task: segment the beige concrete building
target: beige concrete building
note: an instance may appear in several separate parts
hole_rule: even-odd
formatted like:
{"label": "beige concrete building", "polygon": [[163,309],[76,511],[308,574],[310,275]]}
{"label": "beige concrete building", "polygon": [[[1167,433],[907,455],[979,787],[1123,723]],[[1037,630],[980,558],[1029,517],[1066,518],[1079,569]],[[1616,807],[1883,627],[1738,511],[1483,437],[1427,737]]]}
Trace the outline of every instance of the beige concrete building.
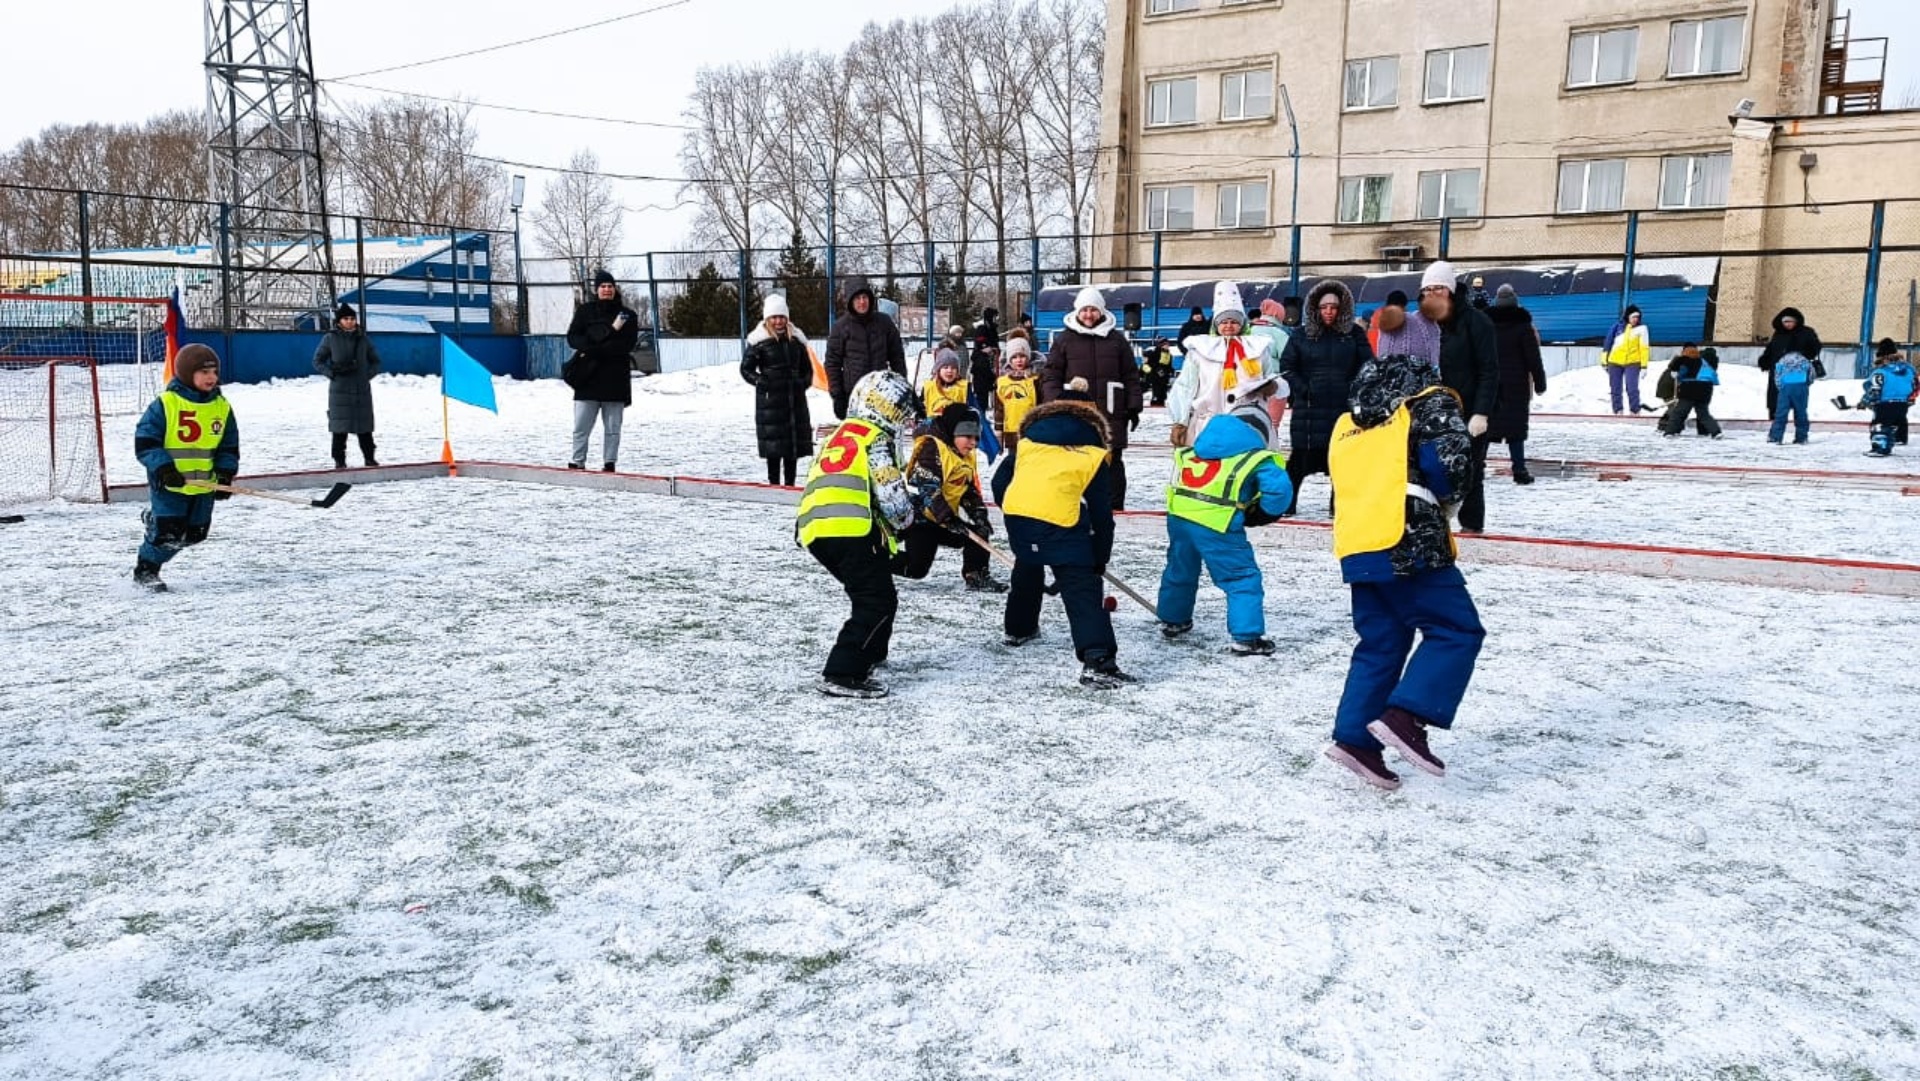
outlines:
{"label": "beige concrete building", "polygon": [[[1836,341],[1857,337],[1872,208],[1834,203],[1920,196],[1920,113],[1879,110],[1885,40],[1856,38],[1825,0],[1110,0],[1098,196],[1096,265],[1137,267],[1151,260],[1152,238],[1132,234],[1161,231],[1164,265],[1271,277],[1286,272],[1293,220],[1301,223],[1303,278],[1421,265],[1439,255],[1444,217],[1448,255],[1461,264],[1620,256],[1634,211],[1641,254],[1721,254],[1715,337],[1732,342],[1763,332],[1777,307],[1795,302]],[[1915,256],[1883,266],[1885,334],[1904,335],[1906,277]],[[1920,204],[1888,208],[1887,243],[1920,244]],[[1776,258],[1741,257],[1743,252],[1810,248],[1854,251]],[[1299,132],[1298,186],[1295,191],[1289,104]]]}

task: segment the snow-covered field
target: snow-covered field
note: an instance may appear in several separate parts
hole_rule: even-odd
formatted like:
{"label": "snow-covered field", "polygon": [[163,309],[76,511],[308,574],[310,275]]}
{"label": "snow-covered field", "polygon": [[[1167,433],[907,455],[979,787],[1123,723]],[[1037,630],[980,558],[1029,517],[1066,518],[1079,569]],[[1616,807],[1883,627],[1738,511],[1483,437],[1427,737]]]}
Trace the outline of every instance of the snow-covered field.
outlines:
{"label": "snow-covered field", "polygon": [[[791,541],[791,513],[774,507],[466,480],[365,485],[328,513],[237,499],[222,505],[211,541],[170,565],[171,595],[137,595],[129,580],[139,507],[41,506],[3,534],[17,554],[0,588],[0,626],[15,658],[0,746],[0,1078],[1556,1078],[1890,1078],[1920,1075],[1916,745],[1897,736],[1920,692],[1905,654],[1911,602],[1500,567],[1468,568],[1491,638],[1456,732],[1439,740],[1453,775],[1374,794],[1320,757],[1352,638],[1332,557],[1262,549],[1275,659],[1225,656],[1222,603],[1204,594],[1194,639],[1166,645],[1139,612],[1118,613],[1122,661],[1144,684],[1104,696],[1079,689],[1060,613],[1022,650],[1000,646],[998,599],[963,592],[949,555],[926,583],[906,583],[885,703],[829,703],[806,690],[845,608],[837,587]],[[1817,503],[1705,483],[1543,482],[1493,488],[1493,528],[1532,512],[1542,533],[1628,539],[1636,513],[1708,546],[1735,535],[1701,500],[1756,496],[1784,536],[1890,548],[1914,512],[1848,492]],[[755,479],[747,388],[711,371],[638,383],[626,469]],[[459,455],[558,464],[566,452],[567,401],[559,385],[501,384],[502,418],[453,406]],[[323,384],[232,388],[250,472],[324,465]],[[1710,444],[1573,422],[1536,430],[1534,454],[1575,459],[1763,449],[1755,432]],[[382,457],[397,462],[437,456],[439,404],[430,380],[381,380]],[[1162,555],[1150,529],[1128,530],[1113,570],[1150,588]],[[1859,469],[1856,439],[1819,433],[1799,461]],[[1603,502],[1631,487],[1643,505]]]}

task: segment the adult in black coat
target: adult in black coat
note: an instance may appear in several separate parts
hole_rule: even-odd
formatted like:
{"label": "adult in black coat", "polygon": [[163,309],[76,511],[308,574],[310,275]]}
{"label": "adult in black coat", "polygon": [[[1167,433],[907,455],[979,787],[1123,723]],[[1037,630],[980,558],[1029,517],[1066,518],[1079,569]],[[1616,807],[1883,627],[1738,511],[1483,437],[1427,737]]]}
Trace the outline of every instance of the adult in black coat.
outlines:
{"label": "adult in black coat", "polygon": [[1505,441],[1509,452],[1514,483],[1523,485],[1533,483],[1525,456],[1525,442],[1529,434],[1530,404],[1533,395],[1546,392],[1547,386],[1539,340],[1530,312],[1519,304],[1511,285],[1502,284],[1486,314],[1494,327],[1497,358],[1499,369],[1497,402],[1489,421],[1488,440]]}
{"label": "adult in black coat", "polygon": [[[1817,363],[1823,345],[1816,331],[1805,323],[1804,317],[1798,308],[1788,307],[1781,310],[1772,321],[1772,334],[1757,362],[1757,366],[1768,375],[1766,390],[1766,415],[1769,419],[1774,415],[1777,399],[1777,388],[1772,379],[1772,372],[1777,362],[1790,354],[1797,353]],[[1824,369],[1816,366],[1816,376],[1824,376]]]}
{"label": "adult in black coat", "polygon": [[1188,338],[1196,336],[1204,336],[1212,333],[1211,325],[1203,308],[1195,306],[1191,309],[1189,318],[1179,329],[1174,341],[1184,343]]}
{"label": "adult in black coat", "polygon": [[984,310],[982,319],[974,326],[972,333],[969,375],[972,404],[985,416],[990,414],[1000,366],[1001,342],[997,309],[990,307]]}
{"label": "adult in black coat", "polygon": [[1084,389],[1108,426],[1109,461],[1112,477],[1109,492],[1113,510],[1125,509],[1126,474],[1122,454],[1128,443],[1128,432],[1136,427],[1145,402],[1140,369],[1129,340],[1105,305],[1104,298],[1098,289],[1090,286],[1082,289],[1075,300],[1075,310],[1066,314],[1062,332],[1055,333],[1040,380],[1041,402],[1058,402],[1075,379],[1085,380]]}
{"label": "adult in black coat", "polygon": [[829,382],[829,390],[836,419],[845,419],[849,391],[862,377],[871,372],[889,369],[905,377],[907,373],[902,337],[894,321],[879,309],[874,294],[866,280],[856,278],[850,284],[846,316],[836,322],[829,336],[823,363]]}
{"label": "adult in black coat", "polygon": [[346,468],[346,439],[349,434],[355,435],[366,467],[377,466],[374,437],[375,422],[370,379],[380,371],[381,360],[370,338],[360,329],[357,313],[351,305],[342,304],[336,314],[336,328],[325,335],[317,348],[313,361],[315,371],[329,379],[328,424],[331,440],[331,454],[336,468]]}
{"label": "adult in black coat", "polygon": [[622,302],[615,278],[603,269],[594,278],[596,298],[577,307],[567,333],[567,343],[575,352],[563,369],[563,376],[574,391],[574,426],[570,468],[584,469],[591,434],[597,418],[602,424],[604,472],[615,472],[625,408],[631,404],[631,356],[638,340],[638,316]]}
{"label": "adult in black coat", "polygon": [[1326,278],[1309,291],[1304,327],[1289,336],[1278,367],[1290,391],[1290,446],[1285,467],[1294,489],[1286,514],[1295,514],[1302,480],[1315,473],[1328,473],[1328,453],[1337,419],[1350,410],[1350,388],[1362,365],[1374,357],[1366,332],[1355,320],[1353,296],[1344,283]]}
{"label": "adult in black coat", "polygon": [[1489,440],[1488,431],[1499,393],[1499,364],[1494,327],[1486,314],[1467,304],[1450,263],[1443,261],[1432,264],[1423,276],[1419,304],[1421,312],[1441,329],[1440,370],[1442,384],[1458,394],[1473,439],[1474,459],[1472,474],[1458,514],[1462,532],[1483,533],[1485,517],[1484,467]]}
{"label": "adult in black coat", "polygon": [[813,377],[812,362],[805,334],[791,324],[785,297],[777,294],[765,299],[762,322],[750,333],[740,369],[743,379],[755,387],[755,418],[758,455],[765,460],[769,484],[795,485],[798,459],[813,455],[813,435],[807,396]]}

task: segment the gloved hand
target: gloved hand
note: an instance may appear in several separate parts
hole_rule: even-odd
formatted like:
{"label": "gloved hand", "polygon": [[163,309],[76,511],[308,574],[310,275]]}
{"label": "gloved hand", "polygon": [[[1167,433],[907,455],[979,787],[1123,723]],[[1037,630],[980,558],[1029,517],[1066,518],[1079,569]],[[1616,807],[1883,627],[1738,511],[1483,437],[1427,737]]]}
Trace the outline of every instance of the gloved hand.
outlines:
{"label": "gloved hand", "polygon": [[350,361],[342,361],[333,363],[332,368],[333,374],[337,376],[343,376],[352,374],[355,370],[356,366],[354,362]]}
{"label": "gloved hand", "polygon": [[969,530],[966,524],[957,516],[950,516],[939,523],[942,528],[951,534],[964,540],[969,535]]}
{"label": "gloved hand", "polygon": [[836,419],[843,420],[846,418],[847,406],[847,400],[843,397],[835,397],[832,402],[833,411]]}
{"label": "gloved hand", "polygon": [[1479,438],[1485,435],[1489,425],[1488,418],[1484,415],[1474,415],[1469,419],[1467,427],[1470,435],[1474,438]]}
{"label": "gloved hand", "polygon": [[162,486],[172,488],[184,486],[186,482],[185,477],[177,467],[171,463],[167,463],[158,470],[156,475]]}
{"label": "gloved hand", "polygon": [[[216,483],[223,486],[232,484],[234,477],[232,473],[216,471],[214,475]],[[224,501],[231,498],[232,493],[227,491],[216,491],[212,497],[217,501]]]}
{"label": "gloved hand", "polygon": [[987,513],[983,510],[972,516],[970,528],[983,539],[991,539],[994,535],[990,519]]}
{"label": "gloved hand", "polygon": [[1170,441],[1175,447],[1183,447],[1187,445],[1187,426],[1183,424],[1175,424],[1171,426]]}
{"label": "gloved hand", "polygon": [[1128,429],[1130,432],[1137,431],[1140,423],[1141,415],[1139,412],[1135,412],[1130,415],[1128,422]]}
{"label": "gloved hand", "polygon": [[1258,501],[1246,508],[1244,515],[1244,522],[1247,527],[1259,527],[1269,525],[1279,520],[1278,516],[1266,512]]}

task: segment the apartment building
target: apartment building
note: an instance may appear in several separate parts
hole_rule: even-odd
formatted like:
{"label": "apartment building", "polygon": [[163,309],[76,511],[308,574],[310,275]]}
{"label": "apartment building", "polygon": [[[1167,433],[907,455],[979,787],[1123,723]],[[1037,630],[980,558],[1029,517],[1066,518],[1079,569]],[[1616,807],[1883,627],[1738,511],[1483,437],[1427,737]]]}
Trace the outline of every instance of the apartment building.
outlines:
{"label": "apartment building", "polygon": [[[1913,196],[1920,159],[1920,113],[1882,113],[1879,75],[1860,71],[1859,56],[1886,42],[1858,40],[1825,0],[1109,0],[1098,207],[1096,261],[1118,267],[1149,260],[1152,239],[1118,234],[1161,233],[1164,264],[1265,266],[1286,263],[1295,221],[1309,274],[1376,270],[1435,258],[1445,218],[1449,253],[1458,260],[1598,256],[1621,250],[1628,211],[1646,250],[1713,252],[1793,245],[1810,235],[1835,236],[1859,219],[1853,242],[1865,244],[1871,208],[1750,212],[1741,207]],[[1719,275],[1719,330],[1730,340],[1763,328],[1779,296],[1798,289],[1784,266],[1729,259]]]}

